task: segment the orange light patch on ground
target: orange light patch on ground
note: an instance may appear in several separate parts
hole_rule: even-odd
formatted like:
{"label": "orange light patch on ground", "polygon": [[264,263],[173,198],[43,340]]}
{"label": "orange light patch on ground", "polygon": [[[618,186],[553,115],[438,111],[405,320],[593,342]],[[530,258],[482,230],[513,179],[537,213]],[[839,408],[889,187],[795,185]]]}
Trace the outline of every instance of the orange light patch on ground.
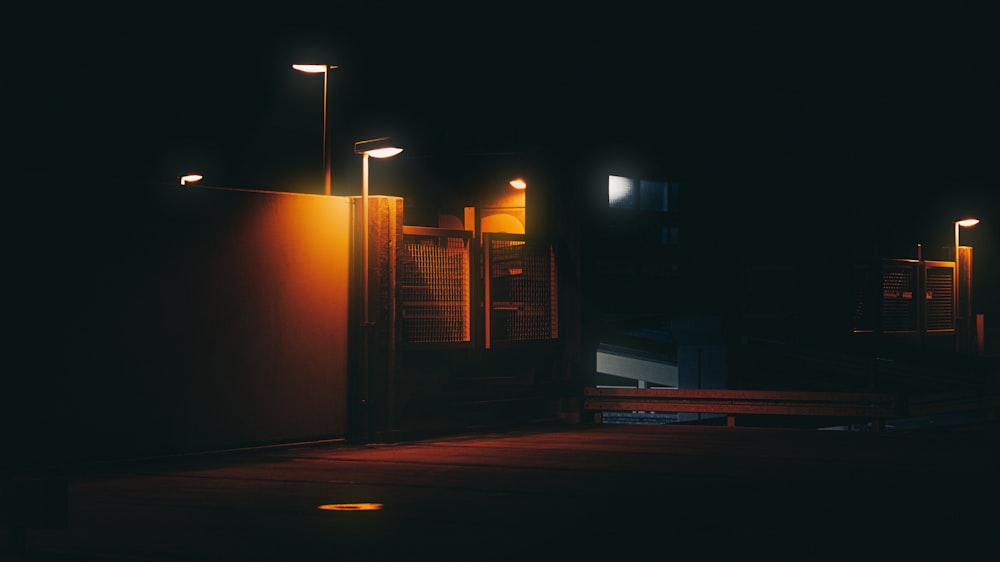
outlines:
{"label": "orange light patch on ground", "polygon": [[318,509],[330,511],[359,511],[382,510],[383,504],[379,503],[341,503],[339,504],[326,504],[318,506]]}

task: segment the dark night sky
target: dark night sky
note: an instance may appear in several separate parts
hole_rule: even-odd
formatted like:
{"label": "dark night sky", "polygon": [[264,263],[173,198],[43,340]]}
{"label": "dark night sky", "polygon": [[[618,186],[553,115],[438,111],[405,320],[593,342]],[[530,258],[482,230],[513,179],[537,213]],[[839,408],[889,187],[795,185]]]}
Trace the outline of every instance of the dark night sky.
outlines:
{"label": "dark night sky", "polygon": [[60,70],[36,69],[29,74],[30,118],[63,130],[65,137],[47,126],[37,131],[44,155],[81,151],[96,165],[127,181],[155,181],[182,168],[207,167],[221,183],[274,185],[284,181],[289,170],[319,159],[321,79],[291,71],[291,62],[323,61],[342,66],[331,74],[331,145],[338,156],[363,135],[403,134],[421,157],[453,158],[463,150],[530,150],[568,141],[648,146],[651,154],[669,153],[687,166],[722,168],[728,163],[776,172],[824,169],[852,175],[907,169],[909,174],[975,174],[996,151],[997,44],[986,13],[908,3],[891,9],[832,2],[825,8],[793,7],[802,3],[693,3],[699,8],[624,4],[556,12],[518,3],[450,8],[425,4],[290,2],[251,5],[225,2],[172,2],[79,8],[81,13],[49,13],[42,31],[30,37],[42,60],[59,61]]}
{"label": "dark night sky", "polygon": [[330,143],[334,155],[334,193],[356,193],[361,165],[352,151],[353,141],[390,134],[406,143],[405,157],[379,166],[413,180],[396,187],[407,200],[459,194],[487,154],[541,154],[561,164],[585,170],[618,153],[654,165],[655,173],[688,183],[732,215],[755,215],[718,236],[745,235],[745,228],[759,225],[763,240],[803,229],[845,233],[848,238],[878,237],[887,249],[938,248],[951,244],[951,221],[959,215],[980,214],[983,224],[963,234],[963,241],[976,246],[979,265],[1000,246],[998,183],[1000,73],[996,73],[999,49],[989,10],[908,2],[749,3],[624,3],[540,9],[537,3],[476,4],[287,2],[275,3],[197,2],[93,3],[64,10],[44,8],[21,21],[19,84],[12,116],[19,139],[15,150],[26,191],[106,224],[120,218],[123,201],[135,200],[143,185],[169,183],[188,170],[200,170],[212,185],[321,193],[321,78],[291,71],[294,62],[324,62],[341,66],[331,74]]}

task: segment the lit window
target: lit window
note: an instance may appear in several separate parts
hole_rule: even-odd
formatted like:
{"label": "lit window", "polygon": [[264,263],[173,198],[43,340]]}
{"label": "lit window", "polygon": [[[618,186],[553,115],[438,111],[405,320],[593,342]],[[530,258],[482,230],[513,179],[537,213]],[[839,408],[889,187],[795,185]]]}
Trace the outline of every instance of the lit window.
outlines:
{"label": "lit window", "polygon": [[637,192],[635,184],[635,180],[625,177],[610,175],[608,184],[609,206],[613,208],[636,208]]}

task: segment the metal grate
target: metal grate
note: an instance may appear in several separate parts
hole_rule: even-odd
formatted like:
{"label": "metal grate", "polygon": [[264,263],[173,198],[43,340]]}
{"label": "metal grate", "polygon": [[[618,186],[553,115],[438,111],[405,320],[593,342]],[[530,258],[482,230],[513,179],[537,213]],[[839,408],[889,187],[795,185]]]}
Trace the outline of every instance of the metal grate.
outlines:
{"label": "metal grate", "polygon": [[399,275],[403,341],[412,344],[429,343],[470,342],[470,250],[468,237],[404,234],[403,241],[403,255]]}
{"label": "metal grate", "polygon": [[554,252],[550,244],[532,244],[520,239],[513,239],[508,236],[504,238],[490,237],[488,243],[488,327],[487,346],[500,342],[524,342],[549,340],[558,338],[558,303],[556,265]]}
{"label": "metal grate", "polygon": [[915,268],[911,266],[899,265],[884,267],[882,278],[882,320],[884,332],[914,332],[918,330],[918,300],[913,298],[916,288]]}
{"label": "metal grate", "polygon": [[953,319],[954,317],[952,296],[953,280],[953,269],[949,267],[938,266],[934,267],[928,266],[926,270],[926,331],[950,331],[954,329]]}

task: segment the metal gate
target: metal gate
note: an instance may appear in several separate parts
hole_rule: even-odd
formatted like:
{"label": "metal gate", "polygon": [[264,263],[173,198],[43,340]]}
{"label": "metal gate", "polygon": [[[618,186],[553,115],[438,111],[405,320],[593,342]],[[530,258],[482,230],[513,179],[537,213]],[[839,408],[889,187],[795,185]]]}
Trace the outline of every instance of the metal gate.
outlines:
{"label": "metal gate", "polygon": [[954,279],[954,262],[895,259],[882,259],[874,265],[856,265],[854,278],[856,299],[853,329],[855,333],[874,332],[889,334],[908,334],[953,333],[955,313],[953,301]]}
{"label": "metal gate", "polygon": [[408,344],[459,343],[471,341],[471,231],[404,227],[402,256],[399,272],[399,293],[403,343]]}
{"label": "metal gate", "polygon": [[487,304],[485,314],[485,347],[489,348],[499,345],[520,343],[550,341],[558,338],[558,296],[556,262],[552,244],[546,241],[528,241],[523,234],[484,234],[485,300]]}

